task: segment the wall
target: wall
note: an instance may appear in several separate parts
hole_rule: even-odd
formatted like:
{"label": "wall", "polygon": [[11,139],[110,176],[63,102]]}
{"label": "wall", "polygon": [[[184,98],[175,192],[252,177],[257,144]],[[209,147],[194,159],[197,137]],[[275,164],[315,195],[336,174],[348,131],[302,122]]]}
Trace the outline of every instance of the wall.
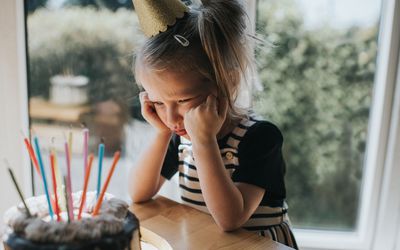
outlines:
{"label": "wall", "polygon": [[0,115],[0,211],[1,223],[4,211],[9,207],[15,204],[19,201],[18,196],[4,163],[4,158],[7,158],[11,165],[25,195],[31,196],[30,181],[30,169],[28,160],[23,147],[23,141],[20,133],[21,129],[26,132],[28,127],[26,69],[25,50],[24,27],[23,0],[2,0],[0,11]]}

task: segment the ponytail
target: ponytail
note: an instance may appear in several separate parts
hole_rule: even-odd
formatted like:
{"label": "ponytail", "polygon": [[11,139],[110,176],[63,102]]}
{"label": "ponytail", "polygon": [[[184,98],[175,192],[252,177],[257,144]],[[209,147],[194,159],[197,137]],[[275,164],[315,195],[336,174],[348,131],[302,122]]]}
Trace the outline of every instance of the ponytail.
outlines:
{"label": "ponytail", "polygon": [[237,0],[202,0],[202,5],[199,9],[198,20],[198,28],[199,34],[203,48],[208,57],[214,71],[216,83],[224,95],[229,96],[231,100],[230,107],[237,97],[240,83],[249,65],[250,60],[248,44],[246,41],[246,13],[241,3]]}

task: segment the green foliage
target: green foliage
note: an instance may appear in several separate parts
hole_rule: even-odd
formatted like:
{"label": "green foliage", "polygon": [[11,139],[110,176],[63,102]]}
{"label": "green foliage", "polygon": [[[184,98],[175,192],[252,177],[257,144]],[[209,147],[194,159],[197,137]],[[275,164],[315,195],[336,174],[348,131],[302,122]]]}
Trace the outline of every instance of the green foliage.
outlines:
{"label": "green foliage", "polygon": [[28,43],[29,49],[30,95],[48,97],[49,93],[49,78],[54,75],[65,74],[86,75],[90,80],[88,94],[91,103],[112,99],[129,105],[138,90],[133,77],[132,67],[133,51],[141,39],[139,32],[135,32],[137,27],[135,13],[125,9],[120,9],[116,12],[112,12],[106,9],[76,8],[53,10],[40,9],[28,16]]}
{"label": "green foliage", "polygon": [[133,4],[132,0],[117,0],[119,1],[113,0],[69,0],[63,5],[66,6],[81,6],[86,7],[90,6],[98,9],[103,8],[107,8],[114,11],[118,10],[120,8],[124,8],[133,9]]}
{"label": "green foliage", "polygon": [[37,9],[45,7],[48,1],[49,0],[24,0],[25,8],[28,13],[32,13]]}
{"label": "green foliage", "polygon": [[336,30],[326,27],[320,30],[306,30],[303,25],[301,15],[290,1],[261,1],[256,32],[273,44],[261,46],[256,53],[260,78],[263,85],[263,91],[255,93],[254,105],[257,112],[278,125],[282,130],[285,138],[284,151],[287,164],[286,181],[291,218],[296,227],[308,228],[354,229],[356,224],[369,112],[374,77],[377,41],[377,31],[375,27],[368,29],[353,28],[348,30]]}

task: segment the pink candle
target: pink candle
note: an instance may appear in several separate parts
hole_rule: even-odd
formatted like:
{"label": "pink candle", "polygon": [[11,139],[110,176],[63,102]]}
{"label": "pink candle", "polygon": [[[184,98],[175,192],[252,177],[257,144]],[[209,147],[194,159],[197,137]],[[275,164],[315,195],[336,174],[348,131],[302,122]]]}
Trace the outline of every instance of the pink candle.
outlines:
{"label": "pink candle", "polygon": [[67,203],[68,209],[68,213],[71,221],[75,220],[74,219],[73,210],[72,191],[71,175],[71,171],[70,154],[68,144],[66,141],[65,143],[66,160],[67,166],[67,181],[66,185],[67,197],[68,201]]}

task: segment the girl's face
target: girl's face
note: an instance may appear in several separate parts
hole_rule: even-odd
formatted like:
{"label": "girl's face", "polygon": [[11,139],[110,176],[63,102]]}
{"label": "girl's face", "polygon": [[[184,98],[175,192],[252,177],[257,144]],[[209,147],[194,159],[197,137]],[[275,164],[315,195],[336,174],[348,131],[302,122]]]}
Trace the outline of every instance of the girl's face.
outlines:
{"label": "girl's face", "polygon": [[142,70],[139,75],[140,81],[155,109],[162,122],[174,132],[179,135],[188,138],[188,136],[184,126],[184,116],[187,111],[197,106],[206,101],[208,95],[212,94],[216,95],[217,91],[214,83],[210,82],[210,80],[203,77],[198,73],[194,72],[182,72],[164,71],[155,73]]}

